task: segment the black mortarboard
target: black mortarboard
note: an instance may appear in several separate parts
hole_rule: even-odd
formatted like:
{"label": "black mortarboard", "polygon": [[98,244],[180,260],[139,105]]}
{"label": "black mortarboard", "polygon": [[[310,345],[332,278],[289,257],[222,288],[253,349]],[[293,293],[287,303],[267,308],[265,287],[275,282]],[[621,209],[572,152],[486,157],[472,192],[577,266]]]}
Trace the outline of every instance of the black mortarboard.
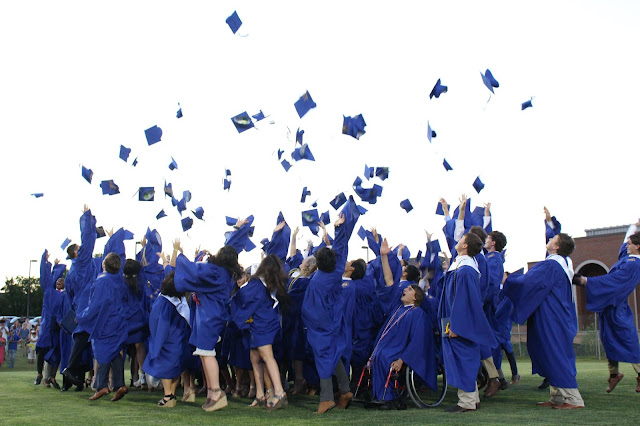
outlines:
{"label": "black mortarboard", "polygon": [[192,227],[193,223],[193,219],[189,217],[186,217],[181,220],[181,223],[183,231],[184,232],[188,231]]}
{"label": "black mortarboard", "polygon": [[119,192],[119,188],[115,183],[113,180],[106,180],[101,182],[100,186],[102,190],[103,195],[111,195],[118,194]]}
{"label": "black mortarboard", "polygon": [[364,176],[367,180],[374,177],[374,172],[375,168],[373,167],[368,167],[365,163]]}
{"label": "black mortarboard", "polygon": [[483,84],[493,93],[495,93],[493,89],[499,87],[499,83],[498,82],[493,76],[490,70],[486,69],[485,75],[481,73]]}
{"label": "black mortarboard", "polygon": [[154,197],[155,191],[154,187],[140,187],[138,193],[139,197],[139,201],[154,201]]}
{"label": "black mortarboard", "polygon": [[530,107],[532,107],[532,100],[529,100],[521,104],[521,110],[524,110]]}
{"label": "black mortarboard", "polygon": [[308,191],[306,185],[303,189],[301,199],[301,203],[304,203],[306,200],[307,195],[311,195],[311,191],[309,189]]}
{"label": "black mortarboard", "polygon": [[300,97],[298,101],[295,102],[294,106],[300,118],[301,118],[311,109],[316,107],[317,105],[313,100],[310,95],[308,91]]}
{"label": "black mortarboard", "polygon": [[37,198],[43,197],[43,195],[45,194],[41,193],[33,193],[29,195],[36,197],[34,198]]}
{"label": "black mortarboard", "polygon": [[301,161],[299,160],[306,159],[312,161],[316,161],[310,149],[307,144],[303,144],[300,148],[295,148],[294,152],[291,154],[292,158],[296,161]]}
{"label": "black mortarboard", "polygon": [[448,171],[453,170],[449,163],[448,163],[446,159],[443,160],[443,165],[447,172]]}
{"label": "black mortarboard", "polygon": [[354,117],[347,116],[343,116],[343,122],[342,133],[349,135],[359,140],[359,137],[366,133],[365,128],[366,124],[363,118],[362,113]]}
{"label": "black mortarboard", "polygon": [[72,241],[68,238],[65,238],[64,242],[62,243],[61,248],[63,250],[65,250],[67,247],[71,242]]}
{"label": "black mortarboard", "polygon": [[127,162],[128,156],[130,155],[131,151],[131,149],[129,148],[124,147],[126,146],[121,145],[120,148],[119,158],[126,162]]}
{"label": "black mortarboard", "polygon": [[231,118],[232,121],[239,134],[249,129],[254,127],[253,122],[247,112],[245,111]]}
{"label": "black mortarboard", "polygon": [[[438,202],[437,207],[435,214],[438,215],[443,215],[444,217],[444,211],[441,203],[439,203]],[[450,209],[450,205],[448,204],[447,203],[447,208]]]}
{"label": "black mortarboard", "polygon": [[87,168],[84,166],[82,166],[82,175],[83,177],[87,182],[91,183],[93,175],[93,171],[92,170]]}
{"label": "black mortarboard", "polygon": [[287,173],[291,167],[291,164],[285,159],[284,158],[281,162],[281,164],[285,170]]}
{"label": "black mortarboard", "polygon": [[165,212],[163,211],[165,210],[162,210],[156,215],[156,219],[159,219],[167,216]]}
{"label": "black mortarboard", "polygon": [[375,175],[381,179],[383,181],[388,178],[389,172],[389,167],[377,167],[376,170]]}
{"label": "black mortarboard", "polygon": [[154,126],[145,130],[145,135],[149,146],[161,141],[162,133],[162,129],[160,128],[156,125],[154,125]]}
{"label": "black mortarboard", "polygon": [[342,191],[341,193],[336,196],[330,203],[331,206],[336,210],[337,210],[347,201],[346,197]]}
{"label": "black mortarboard", "polygon": [[482,182],[478,176],[473,183],[473,186],[477,193],[481,193],[480,192],[484,187],[485,186]]}
{"label": "black mortarboard", "polygon": [[226,22],[234,34],[236,33],[242,24],[242,22],[239,17],[236,11],[234,11],[226,20]]}
{"label": "black mortarboard", "polygon": [[320,221],[327,225],[330,223],[330,218],[329,211],[325,211],[320,217]]}
{"label": "black mortarboard", "polygon": [[407,213],[410,212],[413,208],[409,200],[410,199],[406,199],[402,201],[401,200],[400,206],[403,210],[404,209]]}
{"label": "black mortarboard", "polygon": [[296,142],[302,145],[303,143],[304,130],[301,130],[299,127],[296,132]]}
{"label": "black mortarboard", "polygon": [[171,157],[171,161],[172,160],[168,167],[169,167],[170,170],[178,169],[178,166],[176,161],[175,161],[173,157]]}
{"label": "black mortarboard", "polygon": [[313,209],[311,210],[303,211],[302,214],[302,222],[303,226],[307,226],[313,228],[313,227],[317,227],[319,220],[317,209]]}
{"label": "black mortarboard", "polygon": [[192,212],[198,219],[203,220],[204,209],[202,207],[198,207],[195,211],[192,211]]}
{"label": "black mortarboard", "polygon": [[430,99],[434,97],[439,98],[439,97],[442,93],[446,93],[448,91],[448,87],[441,84],[441,79],[438,79],[429,96]]}

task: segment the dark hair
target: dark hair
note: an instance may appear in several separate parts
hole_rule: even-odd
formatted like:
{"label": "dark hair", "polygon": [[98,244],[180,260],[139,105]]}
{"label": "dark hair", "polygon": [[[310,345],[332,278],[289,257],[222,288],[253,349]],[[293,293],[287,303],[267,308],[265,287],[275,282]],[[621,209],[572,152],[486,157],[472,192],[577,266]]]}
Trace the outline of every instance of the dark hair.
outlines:
{"label": "dark hair", "polygon": [[420,279],[420,270],[414,265],[407,265],[405,268],[406,276],[407,280],[413,283],[417,283]]}
{"label": "dark hair", "polygon": [[408,287],[411,287],[415,292],[415,297],[416,299],[415,306],[421,306],[425,298],[425,293],[421,287],[420,289],[420,286],[416,284],[413,284]]}
{"label": "dark hair", "polygon": [[119,256],[116,253],[112,252],[105,256],[103,262],[104,263],[105,271],[109,273],[114,274],[119,272],[122,265],[122,262]]}
{"label": "dark hair", "polygon": [[327,247],[323,247],[315,252],[314,251],[314,256],[316,259],[316,264],[318,269],[323,272],[330,273],[334,271],[336,267],[336,255],[335,251]]}
{"label": "dark hair", "polygon": [[557,254],[562,255],[560,256],[566,257],[572,254],[575,248],[575,243],[573,239],[569,235],[565,233],[557,233],[558,239],[558,247]]}
{"label": "dark hair", "polygon": [[71,259],[75,259],[77,256],[76,252],[78,248],[78,245],[76,244],[70,244],[72,245],[68,246],[66,250],[69,258]]}
{"label": "dark hair", "polygon": [[507,240],[505,235],[502,232],[498,231],[493,231],[489,234],[492,238],[492,239],[495,243],[495,247],[496,251],[500,252],[504,249],[507,244]]}
{"label": "dark hair", "polygon": [[354,280],[358,280],[364,278],[364,277],[366,273],[366,264],[364,260],[362,259],[357,259],[351,263],[351,265],[354,269],[351,275],[351,279]]}
{"label": "dark hair", "polygon": [[481,240],[483,244],[487,237],[487,234],[482,227],[478,226],[472,226],[469,231],[469,233],[472,233],[478,236]]}
{"label": "dark hair", "polygon": [[171,270],[163,280],[161,286],[161,293],[169,297],[174,297],[181,298],[185,293],[178,292],[175,287],[174,281],[175,271]]}
{"label": "dark hair", "polygon": [[221,267],[225,268],[235,282],[242,276],[243,271],[242,267],[238,263],[238,252],[234,247],[226,245],[220,249],[216,255],[209,256],[208,261],[209,262]]}
{"label": "dark hair", "polygon": [[266,291],[270,296],[274,291],[279,302],[281,311],[286,313],[288,311],[289,303],[289,297],[286,290],[286,286],[288,278],[281,261],[279,257],[274,254],[270,254],[263,259],[252,278],[258,278],[263,280],[266,285]]}
{"label": "dark hair", "polygon": [[482,241],[478,235],[470,231],[470,232],[465,235],[465,243],[467,246],[467,255],[473,257],[480,253],[483,245]]}
{"label": "dark hair", "polygon": [[640,231],[637,231],[629,237],[631,241],[634,245],[640,245]]}
{"label": "dark hair", "polygon": [[141,264],[137,261],[133,259],[126,259],[123,271],[124,275],[124,279],[129,288],[133,293],[137,294],[139,293],[138,280],[137,276],[141,269]]}

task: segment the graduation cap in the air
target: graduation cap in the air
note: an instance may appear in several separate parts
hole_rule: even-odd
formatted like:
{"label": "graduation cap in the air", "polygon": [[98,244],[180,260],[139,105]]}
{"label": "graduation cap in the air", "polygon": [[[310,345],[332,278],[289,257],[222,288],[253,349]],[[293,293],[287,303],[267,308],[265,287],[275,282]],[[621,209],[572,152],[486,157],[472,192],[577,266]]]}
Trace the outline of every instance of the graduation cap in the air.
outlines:
{"label": "graduation cap in the air", "polygon": [[353,184],[353,188],[356,193],[361,199],[361,200],[374,205],[377,201],[377,197],[381,196],[382,192],[382,187],[376,184],[374,184],[372,188],[365,188],[361,187],[362,181],[358,176]]}
{"label": "graduation cap in the air", "polygon": [[155,190],[154,187],[140,187],[138,193],[139,197],[139,201],[154,201]]}
{"label": "graduation cap in the air", "polygon": [[446,159],[443,159],[443,165],[446,171],[448,171],[453,170],[449,163],[448,163]]}
{"label": "graduation cap in the air", "polygon": [[189,190],[185,190],[184,192],[183,190],[183,198],[186,202],[190,202],[192,196],[190,191]]}
{"label": "graduation cap in the air", "polygon": [[187,202],[184,197],[180,200],[175,199],[177,198],[172,197],[171,200],[173,206],[176,207],[181,216],[182,212],[186,210],[186,204]]}
{"label": "graduation cap in the air", "polygon": [[311,228],[313,227],[317,227],[317,225],[320,219],[316,208],[311,210],[303,211],[302,214],[302,222],[303,226],[306,226]]}
{"label": "graduation cap in the air", "polygon": [[438,137],[437,136],[436,132],[432,129],[429,122],[428,121],[427,137],[430,143],[432,140],[432,138]]}
{"label": "graduation cap in the air", "polygon": [[178,167],[177,163],[173,157],[171,157],[171,161],[172,160],[168,167],[169,167],[170,170],[178,169]]}
{"label": "graduation cap in the air", "polygon": [[413,208],[409,200],[410,199],[406,199],[402,201],[401,200],[400,206],[403,210],[404,209],[408,214]]}
{"label": "graduation cap in the air", "polygon": [[294,104],[295,109],[301,119],[310,109],[317,107],[317,104],[313,100],[310,95],[308,91],[307,91]]}
{"label": "graduation cap in the air", "polygon": [[33,193],[29,195],[36,197],[34,198],[37,198],[43,197],[43,195],[45,194],[41,193]]}
{"label": "graduation cap in the air", "polygon": [[225,176],[231,176],[231,172],[230,169],[225,169]]}
{"label": "graduation cap in the air", "polygon": [[377,167],[375,173],[375,175],[381,179],[383,181],[387,179],[389,174],[389,167]]}
{"label": "graduation cap in the air", "polygon": [[477,193],[481,193],[480,192],[484,187],[485,186],[482,182],[478,176],[473,183],[473,186]]}
{"label": "graduation cap in the air", "polygon": [[230,28],[233,33],[236,34],[236,33],[242,24],[242,22],[239,17],[236,10],[226,19],[226,22]]}
{"label": "graduation cap in the air", "polygon": [[179,107],[179,109],[176,114],[176,116],[178,119],[183,117],[182,109],[181,108],[180,103],[178,103]]}
{"label": "graduation cap in the air", "polygon": [[101,182],[100,186],[102,190],[103,195],[111,195],[118,194],[119,192],[119,187],[115,183],[113,180],[105,180]]}
{"label": "graduation cap in the air", "polygon": [[366,231],[363,226],[360,226],[359,231],[358,229],[357,235],[364,241],[366,237]]}
{"label": "graduation cap in the air", "polygon": [[441,79],[438,79],[429,96],[430,99],[434,97],[439,98],[440,95],[447,92],[448,91],[448,87],[441,84]]}
{"label": "graduation cap in the air", "polygon": [[284,158],[281,162],[281,164],[285,170],[287,173],[291,167],[291,164],[285,159]]}
{"label": "graduation cap in the air", "polygon": [[419,265],[422,258],[422,252],[423,251],[419,250],[416,256],[415,260],[418,265]]}
{"label": "graduation cap in the air", "polygon": [[202,207],[198,207],[195,211],[192,211],[192,212],[198,219],[203,220],[204,210]]}
{"label": "graduation cap in the air", "polygon": [[230,189],[231,181],[225,178],[223,182],[223,190],[228,190]]}
{"label": "graduation cap in the air", "polygon": [[470,220],[471,218],[471,226],[478,226],[482,228],[483,228],[484,220],[484,207],[478,206],[471,212]]}
{"label": "graduation cap in the air", "polygon": [[307,195],[311,195],[311,191],[307,189],[306,185],[303,189],[301,199],[301,203],[304,203],[306,199]]}
{"label": "graduation cap in the air", "polygon": [[261,109],[258,114],[252,115],[252,119],[253,117],[256,121],[260,121],[265,118],[265,116]]}
{"label": "graduation cap in the air", "polygon": [[317,200],[312,203],[312,207],[317,208]]}
{"label": "graduation cap in the air", "polygon": [[82,166],[82,175],[85,180],[89,183],[91,183],[93,175],[93,171],[92,170],[87,168],[84,166]]}
{"label": "graduation cap in the air", "polygon": [[341,193],[336,196],[330,203],[331,206],[336,210],[337,210],[347,201],[346,197],[342,191]]}
{"label": "graduation cap in the air", "polygon": [[145,130],[145,135],[149,146],[161,141],[162,133],[162,129],[156,125]]}
{"label": "graduation cap in the air", "polygon": [[96,238],[101,238],[106,236],[106,233],[103,226],[98,226],[100,227],[96,227]]}
{"label": "graduation cap in the air", "polygon": [[164,190],[165,196],[168,196],[173,197],[173,192],[172,185],[171,183],[167,183],[165,179]]}
{"label": "graduation cap in the air", "polygon": [[499,87],[499,83],[498,82],[493,76],[490,70],[486,69],[485,75],[481,73],[483,84],[493,93],[495,93],[493,89]]}
{"label": "graduation cap in the air", "polygon": [[225,216],[225,220],[227,225],[230,226],[235,226],[238,221],[238,219],[233,217],[227,216]]}
{"label": "graduation cap in the air", "polygon": [[299,127],[296,132],[296,142],[300,144],[301,145],[303,144],[304,130],[301,130]]}
{"label": "graduation cap in the air", "polygon": [[302,146],[298,148],[295,148],[294,152],[291,154],[292,158],[296,161],[301,161],[299,160],[306,159],[312,161],[316,161],[310,149],[307,144],[302,144]]}
{"label": "graduation cap in the air", "polygon": [[320,217],[320,221],[327,225],[330,223],[330,218],[329,211],[325,211]]}
{"label": "graduation cap in the air", "polygon": [[281,160],[282,159],[282,155],[284,152],[284,150],[278,149],[278,160]]}
{"label": "graduation cap in the air", "polygon": [[342,133],[349,135],[359,140],[359,137],[366,133],[365,129],[366,123],[363,118],[362,114],[352,117],[343,115],[343,122]]}
{"label": "graduation cap in the air", "polygon": [[188,231],[192,227],[193,223],[193,219],[189,217],[186,217],[181,220],[181,223],[183,231],[184,232]]}
{"label": "graduation cap in the air", "polygon": [[133,168],[134,167],[138,164],[138,161],[137,156],[132,163]]}
{"label": "graduation cap in the air", "polygon": [[157,220],[167,216],[167,214],[163,211],[165,210],[161,210],[156,216],[156,218]]}
{"label": "graduation cap in the air", "polygon": [[68,238],[65,238],[64,242],[62,243],[61,248],[63,250],[65,250],[71,242],[72,241]]}
{"label": "graduation cap in the air", "polygon": [[521,104],[521,110],[524,110],[530,107],[532,107],[532,99],[527,101]]}
{"label": "graduation cap in the air", "polygon": [[525,267],[521,268],[511,273],[510,275],[519,274],[523,274],[524,272],[524,268]]}
{"label": "graduation cap in the air", "polygon": [[252,121],[250,116],[245,111],[231,118],[232,121],[239,134],[249,129],[254,127],[253,121]]}
{"label": "graduation cap in the air", "polygon": [[131,152],[131,149],[129,148],[124,147],[126,146],[121,145],[120,148],[119,158],[126,162],[127,162],[129,156]]}
{"label": "graduation cap in the air", "polygon": [[374,177],[374,172],[375,168],[373,167],[368,167],[365,163],[364,176],[367,180]]}
{"label": "graduation cap in the air", "polygon": [[356,206],[360,214],[360,215],[364,215],[368,210],[365,208],[359,205]]}
{"label": "graduation cap in the air", "polygon": [[[444,216],[444,211],[441,203],[439,202],[437,205],[436,211],[435,213],[436,215],[440,215]],[[447,206],[448,210],[450,209],[450,205],[448,203]]]}

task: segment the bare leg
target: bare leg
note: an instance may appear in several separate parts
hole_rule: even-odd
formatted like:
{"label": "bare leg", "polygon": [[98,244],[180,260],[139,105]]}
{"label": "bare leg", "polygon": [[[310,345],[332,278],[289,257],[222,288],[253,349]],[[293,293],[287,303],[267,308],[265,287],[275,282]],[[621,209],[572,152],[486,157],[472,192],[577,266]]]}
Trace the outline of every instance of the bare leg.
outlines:
{"label": "bare leg", "polygon": [[[217,360],[214,356],[201,356],[202,365],[205,373],[208,390],[207,393],[207,399],[212,399],[210,400],[217,401],[220,397],[221,393],[220,388],[219,366]],[[214,399],[214,393],[218,397]],[[213,388],[217,390],[216,392],[213,392]]]}
{"label": "bare leg", "polygon": [[272,349],[272,345],[265,345],[258,348],[260,356],[264,362],[269,375],[271,379],[273,385],[274,393],[271,400],[274,404],[277,402],[274,397],[282,395],[284,392],[282,384],[280,377],[278,365],[274,358]]}
{"label": "bare leg", "polygon": [[256,392],[255,399],[260,400],[264,398],[263,374],[260,355],[258,349],[251,349],[250,353],[250,357],[253,368],[254,374],[253,374],[255,382],[256,388]]}

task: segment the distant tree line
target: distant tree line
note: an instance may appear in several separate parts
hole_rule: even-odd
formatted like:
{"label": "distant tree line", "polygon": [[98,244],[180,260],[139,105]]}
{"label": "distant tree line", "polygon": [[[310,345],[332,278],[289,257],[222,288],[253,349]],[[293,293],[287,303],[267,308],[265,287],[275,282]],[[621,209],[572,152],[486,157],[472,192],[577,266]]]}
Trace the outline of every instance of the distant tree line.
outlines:
{"label": "distant tree line", "polygon": [[29,311],[29,316],[40,316],[42,311],[43,295],[42,289],[39,282],[39,278],[30,278],[19,276],[14,278],[7,278],[2,288],[0,288],[0,316],[10,315],[15,316],[26,316],[27,310],[27,300],[28,286],[30,286]]}

